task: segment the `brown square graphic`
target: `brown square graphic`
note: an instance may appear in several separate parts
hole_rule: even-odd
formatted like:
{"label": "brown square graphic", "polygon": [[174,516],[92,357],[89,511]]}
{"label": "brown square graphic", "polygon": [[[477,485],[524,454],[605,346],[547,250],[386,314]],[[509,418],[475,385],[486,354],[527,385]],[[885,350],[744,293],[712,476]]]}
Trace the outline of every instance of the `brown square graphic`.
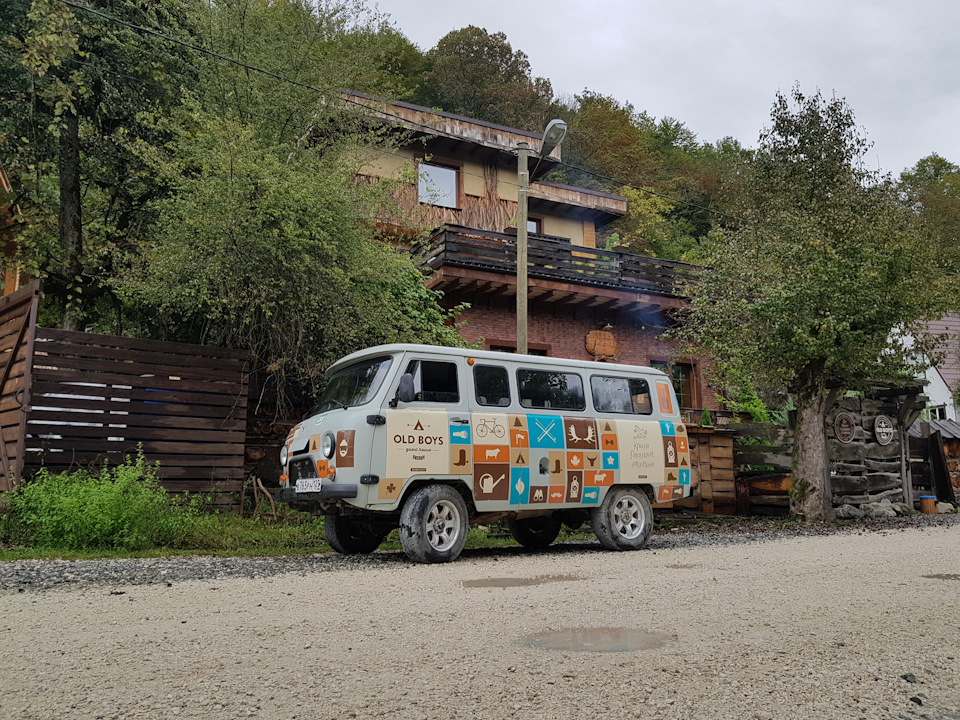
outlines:
{"label": "brown square graphic", "polygon": [[616,425],[615,421],[607,419],[603,419],[599,421],[600,429],[601,434],[616,433]]}
{"label": "brown square graphic", "polygon": [[336,441],[335,462],[337,467],[344,468],[350,468],[354,467],[354,448],[355,430],[337,431]]}
{"label": "brown square graphic", "polygon": [[663,437],[664,456],[665,467],[677,467],[679,459],[676,438],[672,436]]}
{"label": "brown square graphic", "polygon": [[505,501],[509,499],[510,471],[510,464],[474,464],[474,495],[476,500],[501,500]]}
{"label": "brown square graphic", "polygon": [[563,417],[566,442],[567,449],[598,449],[598,437],[596,423],[593,418],[575,418]]}
{"label": "brown square graphic", "polygon": [[583,471],[569,471],[567,474],[567,502],[580,502],[583,488]]}
{"label": "brown square graphic", "polygon": [[547,502],[549,493],[549,486],[531,486],[530,490],[529,501],[532,504],[541,504]]}
{"label": "brown square graphic", "polygon": [[665,479],[664,481],[666,485],[671,485],[671,486],[679,484],[679,471],[668,467],[665,471]]}
{"label": "brown square graphic", "polygon": [[402,479],[398,479],[382,478],[378,484],[378,499],[383,500],[393,500],[399,497],[404,484]]}
{"label": "brown square graphic", "polygon": [[473,473],[473,464],[471,456],[471,448],[467,445],[450,445],[451,465],[451,473],[464,475]]}
{"label": "brown square graphic", "polygon": [[602,459],[599,452],[588,452],[583,452],[584,458],[584,466],[585,470],[598,469],[602,468]]}

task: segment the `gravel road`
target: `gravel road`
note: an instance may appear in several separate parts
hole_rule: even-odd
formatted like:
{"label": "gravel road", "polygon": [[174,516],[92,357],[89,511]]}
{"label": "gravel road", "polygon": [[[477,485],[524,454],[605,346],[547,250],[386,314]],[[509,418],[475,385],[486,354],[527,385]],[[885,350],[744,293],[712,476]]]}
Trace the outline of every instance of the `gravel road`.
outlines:
{"label": "gravel road", "polygon": [[778,529],[751,523],[724,529],[657,530],[648,549],[633,553],[607,553],[594,543],[562,545],[537,554],[519,550],[467,551],[453,565],[413,566],[398,552],[379,552],[359,559],[329,555],[273,559],[187,559],[0,563],[0,718],[403,718],[737,718],[922,718],[960,720],[960,516],[935,516],[851,526]]}

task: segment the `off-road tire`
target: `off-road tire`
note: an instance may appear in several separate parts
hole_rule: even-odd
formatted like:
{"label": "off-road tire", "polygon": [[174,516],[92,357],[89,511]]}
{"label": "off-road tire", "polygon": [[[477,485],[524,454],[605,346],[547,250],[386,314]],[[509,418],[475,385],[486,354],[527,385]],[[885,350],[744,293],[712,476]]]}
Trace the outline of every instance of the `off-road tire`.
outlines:
{"label": "off-road tire", "polygon": [[519,544],[529,549],[541,549],[547,547],[555,541],[561,529],[562,522],[554,515],[548,515],[519,519],[509,519],[507,522],[510,533]]}
{"label": "off-road tire", "polygon": [[619,485],[610,489],[599,506],[593,509],[591,516],[593,528],[597,538],[603,547],[610,550],[635,550],[641,548],[646,542],[651,534],[654,521],[653,512],[649,498],[641,487],[633,485]]}
{"label": "off-road tire", "polygon": [[428,485],[417,489],[408,497],[403,506],[400,519],[400,537],[403,550],[410,560],[421,563],[432,563],[451,562],[461,554],[467,538],[468,522],[468,510],[465,500],[454,488],[444,485]]}
{"label": "off-road tire", "polygon": [[331,514],[324,516],[324,532],[327,543],[337,552],[341,554],[369,554],[378,548],[382,542],[384,536],[372,530],[365,521],[355,517]]}

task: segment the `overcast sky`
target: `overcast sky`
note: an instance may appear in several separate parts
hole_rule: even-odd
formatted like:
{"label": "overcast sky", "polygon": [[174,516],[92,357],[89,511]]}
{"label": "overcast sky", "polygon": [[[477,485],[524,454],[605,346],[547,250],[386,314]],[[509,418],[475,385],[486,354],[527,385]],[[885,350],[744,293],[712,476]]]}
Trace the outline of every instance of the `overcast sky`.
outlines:
{"label": "overcast sky", "polygon": [[630,103],[656,117],[671,116],[685,123],[704,143],[731,136],[754,148],[761,130],[768,122],[776,91],[788,93],[796,82],[806,94],[819,90],[846,98],[874,146],[867,158],[870,166],[897,174],[933,151],[960,165],[960,2],[953,0],[557,0],[546,2],[515,0],[369,0],[390,16],[394,25],[423,50],[431,49],[445,33],[471,24],[506,34],[513,47],[528,54],[534,75],[549,78],[557,95],[575,94],[586,88]]}

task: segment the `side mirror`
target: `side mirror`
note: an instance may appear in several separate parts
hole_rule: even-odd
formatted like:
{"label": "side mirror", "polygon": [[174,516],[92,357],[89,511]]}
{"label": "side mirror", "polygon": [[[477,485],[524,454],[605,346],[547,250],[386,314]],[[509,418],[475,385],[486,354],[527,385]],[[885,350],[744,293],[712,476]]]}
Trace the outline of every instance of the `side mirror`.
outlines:
{"label": "side mirror", "polygon": [[399,400],[406,403],[412,402],[415,398],[414,379],[412,373],[406,373],[401,376],[395,398],[390,404],[395,408]]}

